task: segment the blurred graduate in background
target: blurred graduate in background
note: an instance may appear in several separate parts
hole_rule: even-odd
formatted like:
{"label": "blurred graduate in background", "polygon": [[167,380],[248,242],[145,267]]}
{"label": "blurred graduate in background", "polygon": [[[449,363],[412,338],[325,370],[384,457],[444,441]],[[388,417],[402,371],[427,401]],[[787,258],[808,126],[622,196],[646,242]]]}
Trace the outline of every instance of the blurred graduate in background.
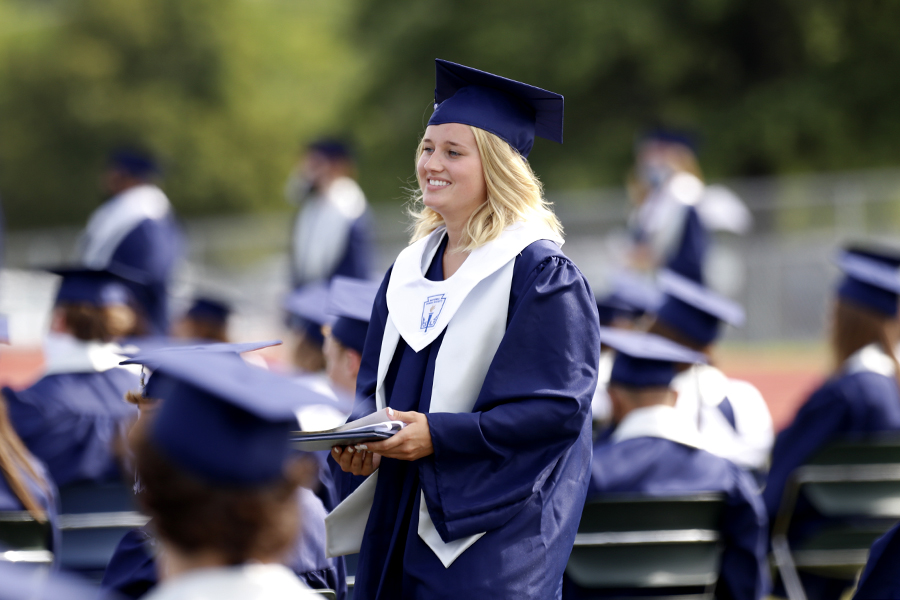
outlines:
{"label": "blurred graduate in background", "polygon": [[[712,259],[729,260],[726,255],[712,251],[712,231],[725,231],[741,235],[750,230],[754,221],[747,207],[733,191],[721,185],[705,186],[696,153],[696,136],[687,132],[658,128],[647,132],[637,141],[635,149],[635,164],[628,181],[629,196],[634,206],[628,222],[631,241],[631,248],[628,260],[629,266],[640,271],[653,271],[666,268],[699,283],[719,287],[719,281],[710,281],[710,277],[733,279],[735,274],[726,274],[712,268]],[[732,271],[741,265],[728,265]]]}
{"label": "blurred graduate in background", "polygon": [[329,325],[333,321],[333,317],[327,313],[329,286],[325,281],[295,289],[285,297],[282,306],[286,314],[286,323],[292,334],[291,365],[299,374],[315,375],[325,379],[325,364],[323,327]]}
{"label": "blurred graduate in background", "polygon": [[232,312],[231,306],[223,300],[207,297],[197,297],[184,315],[173,324],[172,331],[172,338],[208,342],[218,342],[225,343],[229,341],[228,330],[229,318]]}
{"label": "blurred graduate in background", "polygon": [[[618,424],[610,438],[595,443],[588,499],[616,494],[670,496],[694,492],[720,492],[727,496],[723,535],[724,545],[717,598],[741,600],[761,600],[769,591],[767,552],[768,524],[764,506],[751,476],[730,461],[702,450],[703,441],[694,421],[686,413],[675,408],[678,394],[671,385],[680,365],[705,363],[706,356],[652,334],[608,329],[602,329],[603,344],[617,350],[609,380],[609,393],[613,407],[613,420]],[[593,590],[583,590],[567,579],[564,598],[591,598],[604,596]]]}
{"label": "blurred graduate in background", "polygon": [[[768,407],[758,389],[748,382],[730,378],[713,364],[697,364],[679,373],[671,386],[678,391],[677,408],[689,416],[697,425],[703,441],[703,448],[761,476],[765,472],[774,440],[774,428]],[[724,323],[739,327],[745,320],[744,310],[740,305],[685,277],[668,270],[660,273],[659,280],[664,299],[649,331],[705,354],[712,361],[715,345],[721,335]]]}
{"label": "blurred graduate in background", "polygon": [[79,242],[78,253],[80,263],[87,268],[111,270],[127,279],[138,304],[142,309],[142,333],[160,335],[168,334],[168,286],[174,269],[184,253],[182,232],[176,222],[172,207],[164,192],[155,184],[161,173],[153,157],[145,150],[133,148],[122,148],[111,153],[103,179],[104,190],[110,198],[91,215]]}
{"label": "blurred graduate in background", "polygon": [[326,282],[336,275],[367,280],[372,274],[372,219],[365,196],[355,180],[356,165],[354,157],[347,143],[332,139],[321,139],[309,144],[295,171],[290,176],[285,188],[285,194],[289,202],[299,207],[291,237],[291,284],[294,289],[318,282]]}
{"label": "blurred graduate in background", "polygon": [[41,379],[25,390],[3,389],[13,426],[30,451],[48,466],[51,477],[58,486],[87,481],[94,482],[118,480],[121,476],[116,457],[116,444],[123,439],[130,425],[137,415],[136,409],[124,401],[125,394],[139,386],[139,368],[121,368],[118,363],[125,358],[116,341],[132,332],[137,317],[132,307],[132,295],[127,282],[109,272],[80,269],[63,269],[54,271],[62,277],[52,314],[51,332],[44,345],[45,369]]}
{"label": "blurred graduate in background", "polygon": [[[880,249],[856,246],[848,248],[839,258],[838,263],[844,275],[837,288],[831,323],[831,347],[835,367],[829,379],[809,396],[789,426],[778,434],[773,448],[771,469],[763,495],[771,521],[775,520],[789,476],[798,467],[809,461],[817,451],[846,434],[900,430],[900,391],[895,353],[900,337],[900,319],[897,314],[900,295],[900,256],[884,253]],[[812,535],[827,523],[802,496],[795,507],[788,538],[792,546]],[[852,585],[854,581],[828,578],[801,572],[801,581],[810,600],[836,600]]]}

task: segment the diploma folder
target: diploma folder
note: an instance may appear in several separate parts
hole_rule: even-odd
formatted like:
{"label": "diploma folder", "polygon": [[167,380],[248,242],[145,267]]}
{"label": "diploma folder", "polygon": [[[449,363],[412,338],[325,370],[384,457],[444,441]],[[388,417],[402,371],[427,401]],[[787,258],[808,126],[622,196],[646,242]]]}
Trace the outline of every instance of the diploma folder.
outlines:
{"label": "diploma folder", "polygon": [[330,450],[334,446],[346,446],[387,439],[402,429],[407,424],[393,419],[385,409],[329,430],[312,432],[305,432],[299,431],[291,433],[291,444],[294,449],[304,451]]}

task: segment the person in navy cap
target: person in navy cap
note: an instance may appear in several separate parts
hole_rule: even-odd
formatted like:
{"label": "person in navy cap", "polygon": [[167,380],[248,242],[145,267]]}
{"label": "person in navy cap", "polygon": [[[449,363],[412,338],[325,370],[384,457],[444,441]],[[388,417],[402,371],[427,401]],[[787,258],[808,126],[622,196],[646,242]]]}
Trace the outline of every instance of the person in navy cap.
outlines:
{"label": "person in navy cap", "polygon": [[228,334],[228,324],[232,309],[228,303],[219,299],[201,296],[196,298],[183,316],[174,324],[172,333],[174,338],[199,341],[227,343],[229,339]]}
{"label": "person in navy cap", "polygon": [[117,480],[121,477],[116,458],[116,445],[136,417],[136,409],[124,401],[125,394],[139,384],[138,369],[119,367],[123,349],[115,342],[130,331],[135,320],[129,288],[122,280],[109,272],[78,269],[62,269],[54,271],[62,277],[52,316],[52,331],[45,345],[45,366],[42,378],[30,387],[22,390],[3,389],[14,427],[30,451],[47,465],[52,478],[58,486],[81,482],[101,482]]}
{"label": "person in navy cap", "polygon": [[[764,494],[767,509],[772,521],[778,512],[788,479],[794,470],[808,461],[824,446],[847,434],[900,430],[900,393],[895,349],[900,338],[900,321],[898,317],[898,299],[900,295],[900,257],[888,255],[877,250],[856,246],[841,254],[838,264],[844,275],[837,288],[831,325],[831,345],[835,367],[827,381],[814,391],[800,408],[791,424],[777,435],[772,454],[772,462]],[[788,535],[789,543],[794,544],[813,534],[825,521],[802,497],[798,502]],[[801,572],[800,578],[810,600],[839,598],[854,581],[821,577]]]}
{"label": "person in navy cap", "polygon": [[146,150],[124,147],[111,152],[104,178],[104,187],[110,198],[91,215],[78,245],[78,257],[83,266],[94,269],[108,269],[116,272],[127,279],[138,303],[142,309],[145,333],[159,335],[168,334],[168,286],[174,269],[183,254],[183,237],[168,198],[156,184],[160,171],[153,157]]}
{"label": "person in navy cap", "polygon": [[319,374],[324,372],[325,366],[323,326],[330,324],[332,319],[328,314],[326,309],[328,300],[328,284],[316,283],[294,290],[284,299],[283,307],[287,314],[287,324],[294,335],[292,354],[292,365],[302,373],[309,374]]}
{"label": "person in navy cap", "polygon": [[696,158],[694,137],[687,133],[668,129],[654,129],[642,136],[636,146],[636,165],[629,181],[630,196],[635,207],[629,218],[629,229],[633,243],[630,259],[632,268],[645,271],[654,271],[659,268],[668,268],[701,283],[705,281],[705,267],[710,244],[710,235],[697,209],[705,190],[699,165]]}
{"label": "person in navy cap", "polygon": [[308,589],[282,562],[293,546],[303,516],[299,514],[297,490],[306,475],[290,448],[290,432],[296,429],[296,407],[323,401],[322,396],[293,382],[243,362],[236,352],[174,349],[158,351],[132,359],[154,369],[143,395],[162,401],[149,420],[133,435],[136,473],[142,485],[139,500],[152,519],[161,548],[156,560],[162,582],[145,597],[155,600],[286,598],[307,597]]}
{"label": "person in navy cap", "polygon": [[[748,382],[730,378],[714,365],[703,364],[688,368],[677,377],[672,386],[679,392],[677,408],[686,412],[696,422],[704,441],[704,448],[758,474],[765,472],[774,440],[774,432],[770,412],[760,392]],[[665,297],[649,330],[703,353],[711,357],[724,325],[741,326],[745,319],[744,310],[739,304],[675,272],[666,270],[660,273],[658,280]]]}
{"label": "person in navy cap", "polygon": [[587,485],[591,448],[590,400],[597,383],[599,324],[593,293],[581,272],[561,251],[562,231],[527,160],[536,136],[562,142],[563,98],[559,94],[438,59],[434,110],[417,151],[417,206],[412,243],[402,251],[385,277],[375,301],[357,383],[357,407],[388,409],[407,426],[387,441],[332,451],[343,470],[368,478],[329,515],[329,544],[336,553],[360,552],[354,595],[363,600],[413,598],[560,598],[563,572],[572,546]]}
{"label": "person in navy cap", "polygon": [[371,275],[373,250],[372,243],[372,220],[365,196],[355,180],[355,160],[349,145],[342,140],[323,138],[309,144],[298,167],[288,180],[285,190],[287,199],[300,207],[294,223],[291,239],[291,282],[294,289],[316,282],[326,282],[336,275],[364,279]]}
{"label": "person in navy cap", "polygon": [[342,392],[352,397],[355,393],[357,377],[361,362],[370,319],[379,285],[375,282],[340,277],[336,277],[332,282],[330,290],[328,312],[336,318],[327,330],[324,343],[324,351],[326,362],[326,372],[333,385]]}
{"label": "person in navy cap", "polygon": [[[607,497],[614,494],[643,494],[653,496],[681,495],[694,492],[719,492],[726,496],[726,511],[723,517],[723,553],[716,597],[740,600],[759,600],[769,592],[767,553],[768,522],[763,504],[750,475],[729,461],[703,450],[701,436],[694,422],[674,406],[679,393],[670,386],[681,365],[707,362],[705,355],[653,334],[607,329],[603,329],[600,334],[604,344],[617,350],[608,386],[617,428],[611,437],[595,444],[588,498]],[[582,589],[567,579],[565,598],[603,597],[602,593]]]}
{"label": "person in navy cap", "polygon": [[[652,282],[634,273],[620,272],[613,276],[610,288],[604,295],[596,297],[601,326],[625,329],[644,329],[648,321],[652,321],[662,299],[662,294]],[[596,432],[602,433],[610,424],[611,414],[611,406],[607,391],[608,378],[612,367],[613,352],[606,348],[602,353],[598,369],[598,384],[592,400],[592,417]]]}

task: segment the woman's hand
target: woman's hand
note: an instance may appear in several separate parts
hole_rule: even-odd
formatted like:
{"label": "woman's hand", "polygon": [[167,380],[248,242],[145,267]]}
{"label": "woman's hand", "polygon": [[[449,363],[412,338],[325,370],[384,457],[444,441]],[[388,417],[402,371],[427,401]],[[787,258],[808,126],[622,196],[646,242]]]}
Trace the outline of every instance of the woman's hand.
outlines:
{"label": "woman's hand", "polygon": [[412,411],[408,412],[392,411],[393,419],[407,423],[405,428],[384,441],[372,442],[356,447],[389,458],[411,461],[431,455],[434,451],[427,417],[421,413]]}
{"label": "woman's hand", "polygon": [[348,446],[344,447],[338,446],[332,447],[332,458],[336,461],[343,471],[351,473],[355,475],[367,476],[372,474],[378,467],[380,463],[381,457],[365,450]]}

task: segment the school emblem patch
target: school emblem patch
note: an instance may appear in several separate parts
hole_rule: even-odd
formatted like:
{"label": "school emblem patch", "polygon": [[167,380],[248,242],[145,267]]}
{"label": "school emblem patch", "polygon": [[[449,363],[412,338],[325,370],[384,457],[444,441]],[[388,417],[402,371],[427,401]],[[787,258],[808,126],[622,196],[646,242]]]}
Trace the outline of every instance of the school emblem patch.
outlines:
{"label": "school emblem patch", "polygon": [[423,304],[423,308],[420,329],[427,333],[429,329],[435,327],[445,302],[445,294],[440,294],[427,297],[426,301]]}

